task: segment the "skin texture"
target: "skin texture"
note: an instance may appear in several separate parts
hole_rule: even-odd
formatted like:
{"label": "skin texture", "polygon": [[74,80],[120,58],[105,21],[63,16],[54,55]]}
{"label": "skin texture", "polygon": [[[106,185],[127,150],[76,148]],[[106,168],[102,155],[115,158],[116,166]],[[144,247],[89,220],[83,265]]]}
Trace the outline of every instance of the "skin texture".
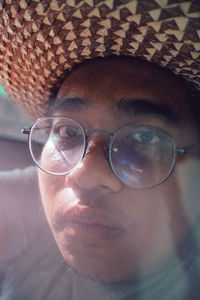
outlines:
{"label": "skin texture", "polygon": [[[39,180],[42,199],[48,221],[58,246],[66,262],[75,270],[84,276],[103,282],[115,282],[133,278],[144,277],[163,267],[172,256],[178,256],[178,246],[185,237],[191,225],[199,213],[198,197],[199,191],[198,177],[199,173],[199,157],[195,148],[177,160],[175,169],[169,179],[161,185],[151,189],[137,190],[124,185],[115,175],[110,168],[105,151],[109,141],[108,137],[94,132],[89,138],[88,145],[85,157],[77,167],[67,175],[59,176],[49,175],[39,170]],[[169,72],[141,60],[121,57],[104,59],[87,63],[78,67],[67,76],[58,93],[57,100],[66,97],[78,97],[89,100],[78,109],[71,105],[65,110],[56,112],[56,115],[69,117],[78,121],[86,129],[97,128],[111,132],[129,124],[141,124],[154,126],[165,131],[174,138],[177,147],[183,147],[197,142],[197,132],[187,105],[188,95],[183,83]],[[109,107],[117,107],[120,100],[126,98],[146,99],[154,103],[163,103],[168,105],[176,115],[180,122],[179,126],[173,126],[165,121],[148,115],[136,115],[128,113],[118,113]],[[43,155],[43,164],[47,163],[48,156]]]}

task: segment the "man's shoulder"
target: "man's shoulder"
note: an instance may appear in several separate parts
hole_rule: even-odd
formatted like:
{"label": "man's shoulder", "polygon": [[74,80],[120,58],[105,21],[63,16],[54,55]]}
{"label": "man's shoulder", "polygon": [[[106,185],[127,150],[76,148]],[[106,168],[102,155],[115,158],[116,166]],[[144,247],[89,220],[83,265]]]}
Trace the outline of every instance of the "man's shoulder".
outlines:
{"label": "man's shoulder", "polygon": [[[57,294],[59,291],[59,295],[65,288],[65,286],[70,286],[70,277],[68,274],[68,268],[60,253],[48,228],[41,228],[40,232],[25,250],[16,258],[9,262],[7,273],[2,284],[2,299],[16,300],[27,299],[27,295],[30,295],[29,300],[34,299],[53,299],[48,294],[53,292]],[[61,294],[58,299],[62,299]]]}

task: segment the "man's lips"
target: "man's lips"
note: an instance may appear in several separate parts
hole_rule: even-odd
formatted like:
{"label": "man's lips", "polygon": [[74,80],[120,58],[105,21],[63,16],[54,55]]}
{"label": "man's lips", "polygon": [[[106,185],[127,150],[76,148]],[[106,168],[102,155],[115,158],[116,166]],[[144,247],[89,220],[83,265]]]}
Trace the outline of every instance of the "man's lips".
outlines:
{"label": "man's lips", "polygon": [[106,239],[120,236],[124,231],[124,229],[108,216],[104,214],[97,213],[97,212],[90,208],[73,207],[63,212],[59,211],[55,217],[53,227],[56,232],[64,231],[66,235],[71,236],[77,236],[85,238],[102,238]]}
{"label": "man's lips", "polygon": [[63,231],[66,237],[67,238],[72,240],[74,238],[79,241],[85,241],[83,242],[94,240],[109,240],[115,238],[119,238],[122,234],[122,230],[119,229],[98,224],[91,224],[81,223],[74,221],[70,221],[66,223],[66,225],[64,231]]}

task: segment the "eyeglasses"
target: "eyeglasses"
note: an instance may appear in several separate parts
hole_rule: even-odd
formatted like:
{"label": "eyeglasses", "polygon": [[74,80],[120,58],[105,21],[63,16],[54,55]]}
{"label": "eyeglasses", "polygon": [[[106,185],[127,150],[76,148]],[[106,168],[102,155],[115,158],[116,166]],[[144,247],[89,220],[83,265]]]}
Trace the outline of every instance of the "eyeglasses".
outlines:
{"label": "eyeglasses", "polygon": [[118,178],[126,185],[134,188],[141,189],[154,187],[166,181],[172,172],[176,162],[176,158],[178,154],[183,154],[189,147],[182,149],[176,148],[173,138],[161,130],[152,126],[134,125],[129,125],[118,129],[114,134],[100,129],[84,130],[80,124],[74,120],[64,117],[43,117],[34,122],[30,128],[24,128],[21,132],[29,135],[29,147],[33,160],[40,169],[47,173],[55,175],[62,175],[70,173],[84,158],[88,143],[88,136],[93,132],[105,135],[109,137],[108,154],[108,160],[111,168]]}

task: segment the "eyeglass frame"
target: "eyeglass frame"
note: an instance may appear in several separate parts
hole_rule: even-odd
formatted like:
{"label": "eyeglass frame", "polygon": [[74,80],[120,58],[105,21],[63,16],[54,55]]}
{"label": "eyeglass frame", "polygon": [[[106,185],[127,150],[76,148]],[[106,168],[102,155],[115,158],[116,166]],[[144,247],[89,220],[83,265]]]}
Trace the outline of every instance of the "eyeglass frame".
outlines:
{"label": "eyeglass frame", "polygon": [[[43,117],[39,118],[33,122],[31,126],[27,127],[24,127],[21,131],[22,134],[27,134],[28,136],[28,140],[29,150],[31,154],[33,160],[39,169],[48,174],[57,176],[61,176],[69,174],[75,167],[71,170],[66,172],[60,173],[56,173],[49,171],[44,170],[37,162],[32,152],[32,149],[30,145],[31,143],[31,133],[34,126],[34,125],[40,121],[52,118],[64,118],[69,119],[76,122],[80,127],[82,129],[84,141],[84,149],[83,154],[79,161],[77,165],[82,161],[86,153],[86,152],[88,145],[88,134],[91,133],[99,133],[110,137],[108,148],[108,161],[111,168],[113,172],[117,177],[123,184],[127,185],[119,176],[115,170],[114,165],[113,167],[111,156],[112,148],[111,148],[113,140],[119,130],[127,126],[125,126],[121,127],[114,132],[111,132],[100,129],[95,128],[93,129],[84,129],[80,123],[75,120],[72,119],[67,117],[57,116],[45,116],[47,117]],[[173,145],[174,149],[174,156],[172,165],[169,171],[167,176],[158,183],[150,186],[146,186],[137,187],[131,186],[132,188],[140,190],[141,189],[148,189],[156,187],[168,180],[168,179],[171,175],[175,167],[177,159],[178,154],[184,154],[193,147],[200,146],[200,143],[193,144],[182,148],[177,148],[174,140],[169,134],[162,130],[152,126],[144,125],[140,124],[140,126],[144,126],[148,128],[153,128],[165,134],[171,141]]]}

